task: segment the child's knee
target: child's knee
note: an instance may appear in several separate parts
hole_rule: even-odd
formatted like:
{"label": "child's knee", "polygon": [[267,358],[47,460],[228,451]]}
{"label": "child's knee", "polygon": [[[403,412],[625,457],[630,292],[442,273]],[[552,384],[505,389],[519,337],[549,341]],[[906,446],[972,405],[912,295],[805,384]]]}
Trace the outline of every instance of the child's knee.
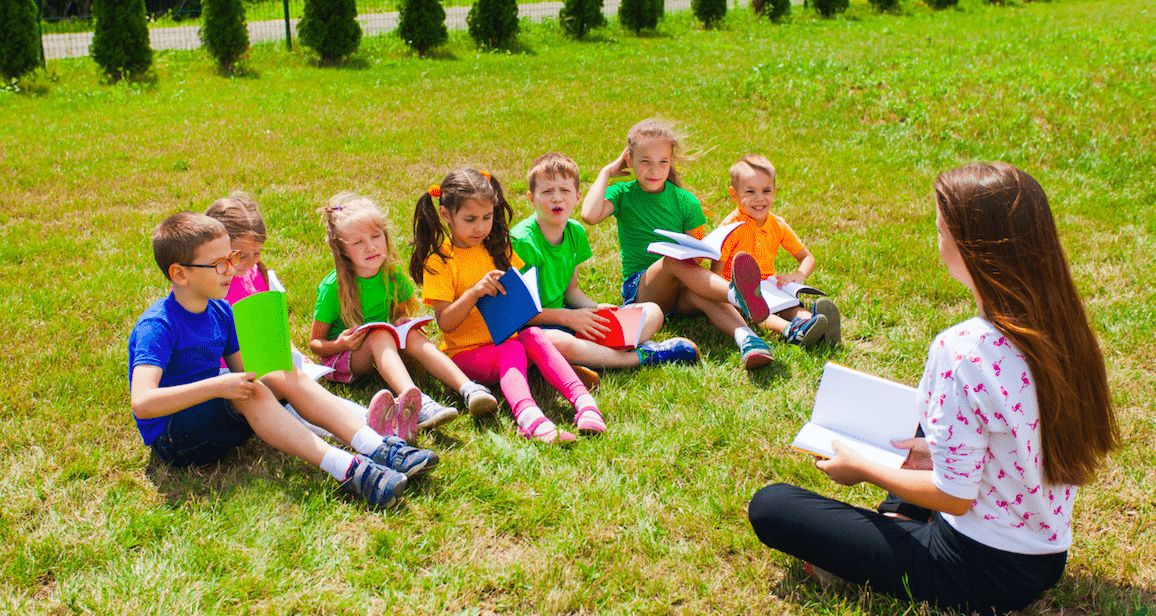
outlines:
{"label": "child's knee", "polygon": [[373,348],[386,348],[394,350],[398,350],[398,346],[393,334],[387,330],[381,329],[368,332],[366,342]]}
{"label": "child's knee", "polygon": [[661,328],[665,318],[663,310],[656,303],[650,302],[646,302],[641,304],[644,316],[644,321],[656,329]]}

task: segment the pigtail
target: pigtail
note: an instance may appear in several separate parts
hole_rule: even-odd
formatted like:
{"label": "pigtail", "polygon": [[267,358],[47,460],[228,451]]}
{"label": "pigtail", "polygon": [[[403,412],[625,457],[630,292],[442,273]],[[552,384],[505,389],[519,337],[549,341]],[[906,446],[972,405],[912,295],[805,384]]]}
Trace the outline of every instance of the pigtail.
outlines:
{"label": "pigtail", "polygon": [[510,258],[512,251],[510,237],[509,222],[513,216],[513,210],[505,198],[503,191],[497,179],[487,174],[483,174],[493,189],[495,198],[493,225],[490,233],[485,239],[483,244],[493,260],[495,264],[496,269],[504,271],[511,267]]}
{"label": "pigtail", "polygon": [[[415,208],[413,220],[413,243],[414,249],[410,257],[409,270],[410,275],[418,284],[422,284],[424,280],[424,274],[427,270],[426,263],[431,256],[436,254],[444,260],[448,260],[449,256],[442,253],[441,247],[447,237],[447,233],[443,226],[431,192],[435,192],[433,187],[418,199]],[[436,192],[440,193],[440,188]]]}

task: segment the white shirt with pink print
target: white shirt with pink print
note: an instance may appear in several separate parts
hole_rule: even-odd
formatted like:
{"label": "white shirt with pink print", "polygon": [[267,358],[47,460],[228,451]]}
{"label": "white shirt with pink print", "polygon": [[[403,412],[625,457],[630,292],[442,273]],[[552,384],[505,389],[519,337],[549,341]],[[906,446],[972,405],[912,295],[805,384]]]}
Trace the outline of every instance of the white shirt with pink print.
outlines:
{"label": "white shirt with pink print", "polygon": [[942,514],[947,523],[966,536],[989,547],[1022,554],[1050,554],[1065,551],[1071,544],[1071,512],[1077,487],[1068,485],[1045,485],[1042,480],[1040,421],[1037,397],[1030,369],[1022,354],[990,323],[978,317],[952,326],[938,335],[930,347],[926,367],[919,386],[921,423],[932,456],[934,483],[940,490],[957,498],[975,499],[971,510],[960,516]]}

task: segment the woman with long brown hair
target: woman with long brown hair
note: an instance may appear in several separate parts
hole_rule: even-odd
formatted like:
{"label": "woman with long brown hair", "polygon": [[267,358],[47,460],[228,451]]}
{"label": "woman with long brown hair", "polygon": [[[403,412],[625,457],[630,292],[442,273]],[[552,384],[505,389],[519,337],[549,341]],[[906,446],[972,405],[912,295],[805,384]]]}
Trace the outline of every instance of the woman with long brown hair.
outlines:
{"label": "woman with long brown hair", "polygon": [[877,465],[834,442],[835,457],[815,464],[839,484],[872,483],[888,490],[892,513],[869,512],[786,484],[770,485],[756,494],[749,507],[750,520],[761,542],[838,576],[888,594],[966,610],[1005,611],[1026,607],[1061,578],[1071,540],[1071,515],[1078,486],[1088,482],[1118,438],[1102,355],[1073,283],[1044,191],[1032,177],[1009,164],[973,164],[940,174],[935,185],[939,252],[951,276],[971,290],[978,315],[942,331],[931,344],[919,391],[921,437],[897,444],[912,451],[901,470]]}

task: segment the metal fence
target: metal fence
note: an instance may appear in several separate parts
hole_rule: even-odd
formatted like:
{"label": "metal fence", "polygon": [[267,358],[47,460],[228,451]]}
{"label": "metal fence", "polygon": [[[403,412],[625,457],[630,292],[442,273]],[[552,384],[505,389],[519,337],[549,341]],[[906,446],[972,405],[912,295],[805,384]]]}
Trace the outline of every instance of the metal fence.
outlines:
{"label": "metal fence", "polygon": [[[91,0],[42,0],[42,40],[46,60],[88,56],[92,39]],[[153,50],[189,50],[199,48],[200,0],[145,0],[150,20],[150,44]],[[245,5],[251,44],[286,41],[287,27],[295,44],[297,23],[304,10],[304,0],[246,0]],[[363,0],[358,3],[358,17],[364,36],[372,36],[390,32],[397,27],[399,0]],[[540,21],[557,18],[563,2],[524,0],[519,6],[519,16],[530,21]],[[465,29],[471,0],[445,0],[446,24],[449,29]],[[689,9],[691,0],[665,0],[666,11],[670,12]],[[610,18],[616,15],[621,0],[604,0],[604,13]]]}

